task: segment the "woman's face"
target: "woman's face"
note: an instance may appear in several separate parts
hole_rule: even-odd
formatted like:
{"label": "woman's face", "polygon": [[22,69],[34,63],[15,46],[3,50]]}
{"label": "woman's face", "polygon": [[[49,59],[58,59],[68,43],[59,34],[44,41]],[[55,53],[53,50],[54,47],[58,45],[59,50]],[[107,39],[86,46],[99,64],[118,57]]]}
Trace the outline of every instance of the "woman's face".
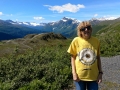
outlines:
{"label": "woman's face", "polygon": [[82,38],[87,39],[89,39],[91,36],[92,30],[91,26],[86,26],[88,27],[84,27],[80,29],[81,34]]}

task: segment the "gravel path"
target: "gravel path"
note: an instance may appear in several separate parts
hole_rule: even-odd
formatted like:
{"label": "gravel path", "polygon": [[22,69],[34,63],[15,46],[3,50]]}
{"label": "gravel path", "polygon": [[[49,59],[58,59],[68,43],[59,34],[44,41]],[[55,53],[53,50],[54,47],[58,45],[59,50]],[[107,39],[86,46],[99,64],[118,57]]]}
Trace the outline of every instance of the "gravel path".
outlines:
{"label": "gravel path", "polygon": [[[104,73],[103,76],[103,83],[100,84],[100,88],[102,88],[99,90],[120,90],[120,56],[116,56],[112,57],[101,57],[102,68]],[[104,88],[109,88],[107,89],[102,89]]]}

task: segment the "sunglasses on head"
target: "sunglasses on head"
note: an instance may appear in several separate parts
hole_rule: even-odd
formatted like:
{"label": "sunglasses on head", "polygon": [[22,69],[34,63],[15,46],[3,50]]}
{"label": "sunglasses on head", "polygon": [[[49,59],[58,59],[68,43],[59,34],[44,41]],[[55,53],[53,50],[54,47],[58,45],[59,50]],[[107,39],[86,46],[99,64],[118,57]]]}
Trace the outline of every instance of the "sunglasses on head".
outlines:
{"label": "sunglasses on head", "polygon": [[79,30],[81,31],[85,31],[86,28],[88,29],[86,30],[91,30],[91,26],[87,26],[87,27],[84,27]]}

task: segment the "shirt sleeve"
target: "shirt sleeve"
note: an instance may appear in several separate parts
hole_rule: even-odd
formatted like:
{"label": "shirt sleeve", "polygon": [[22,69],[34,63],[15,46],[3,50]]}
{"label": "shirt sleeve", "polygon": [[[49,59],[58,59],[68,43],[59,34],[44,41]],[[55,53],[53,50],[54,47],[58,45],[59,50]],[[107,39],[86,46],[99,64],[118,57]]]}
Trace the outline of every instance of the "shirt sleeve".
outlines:
{"label": "shirt sleeve", "polygon": [[67,51],[69,53],[72,55],[76,55],[77,54],[76,41],[74,38],[70,45]]}

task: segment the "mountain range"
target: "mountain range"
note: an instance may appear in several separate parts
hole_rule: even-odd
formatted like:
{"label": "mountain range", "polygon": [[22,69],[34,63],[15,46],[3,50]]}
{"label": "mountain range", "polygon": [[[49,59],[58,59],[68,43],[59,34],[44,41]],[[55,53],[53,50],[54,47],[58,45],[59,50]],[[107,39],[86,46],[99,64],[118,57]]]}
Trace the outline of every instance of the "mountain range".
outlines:
{"label": "mountain range", "polygon": [[[68,38],[70,38],[76,36],[76,29],[77,25],[82,21],[79,21],[79,20],[66,17],[64,17],[60,20],[55,22],[45,23],[39,23],[39,24],[37,23],[23,22],[8,20],[0,20],[0,40],[7,40],[12,39],[21,38],[29,34],[33,34],[48,33],[48,32],[59,33],[63,35]],[[111,20],[105,19],[104,18],[100,19],[94,19],[96,18],[90,20],[90,21],[92,25],[93,29],[93,35],[94,35],[100,30],[103,28],[108,27],[106,26],[111,25],[117,22],[120,22],[120,18],[115,19]]]}

